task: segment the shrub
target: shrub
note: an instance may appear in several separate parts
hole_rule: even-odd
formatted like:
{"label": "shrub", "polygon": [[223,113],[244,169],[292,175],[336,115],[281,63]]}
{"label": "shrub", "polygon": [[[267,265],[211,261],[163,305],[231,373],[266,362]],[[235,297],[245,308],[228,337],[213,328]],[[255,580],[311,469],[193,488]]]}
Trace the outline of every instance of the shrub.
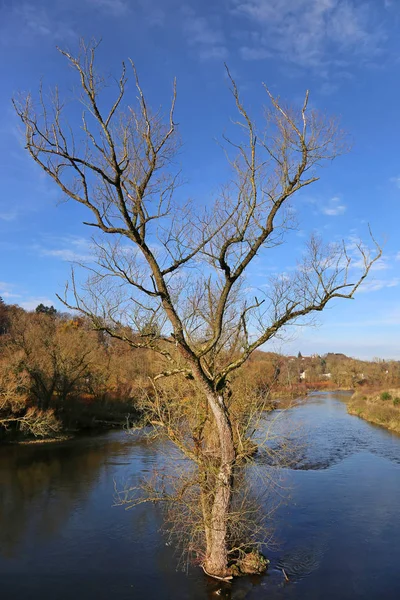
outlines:
{"label": "shrub", "polygon": [[399,406],[400,404],[400,399],[399,397],[395,397],[393,401],[393,405],[395,406]]}
{"label": "shrub", "polygon": [[384,401],[389,400],[393,399],[392,398],[391,394],[388,392],[382,392],[380,396],[380,399]]}

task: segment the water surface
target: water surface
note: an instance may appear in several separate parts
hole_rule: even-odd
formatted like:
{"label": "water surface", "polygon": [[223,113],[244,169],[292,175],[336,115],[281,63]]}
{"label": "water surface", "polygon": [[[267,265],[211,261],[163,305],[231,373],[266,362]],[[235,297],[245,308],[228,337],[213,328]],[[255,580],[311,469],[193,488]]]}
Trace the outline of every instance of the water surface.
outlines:
{"label": "water surface", "polygon": [[[400,437],[347,414],[338,394],[315,394],[307,403],[281,414],[274,426],[276,445],[282,437],[300,440],[289,467],[283,469],[282,480],[286,502],[281,504],[274,518],[276,546],[267,552],[271,561],[269,573],[265,577],[241,579],[225,587],[207,579],[199,569],[176,570],[177,557],[160,531],[161,515],[157,506],[143,505],[130,511],[113,506],[114,484],[121,486],[128,479],[137,479],[163,464],[168,448],[162,443],[148,443],[139,437],[132,437],[121,431],[57,444],[0,447],[0,580],[1,598],[38,600],[79,598],[85,600],[120,599],[194,600],[224,597],[253,599],[348,600],[399,599],[400,592]],[[259,471],[276,469],[267,455],[261,451],[256,462]]]}

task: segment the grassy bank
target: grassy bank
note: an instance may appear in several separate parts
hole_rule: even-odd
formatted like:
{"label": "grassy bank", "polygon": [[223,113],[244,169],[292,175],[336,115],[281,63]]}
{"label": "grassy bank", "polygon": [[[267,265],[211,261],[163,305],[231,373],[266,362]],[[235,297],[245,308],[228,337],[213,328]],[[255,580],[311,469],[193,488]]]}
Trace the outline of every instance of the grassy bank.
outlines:
{"label": "grassy bank", "polygon": [[355,392],[348,402],[348,410],[349,414],[358,416],[370,422],[381,426],[395,432],[400,433],[400,388],[368,390],[363,389]]}

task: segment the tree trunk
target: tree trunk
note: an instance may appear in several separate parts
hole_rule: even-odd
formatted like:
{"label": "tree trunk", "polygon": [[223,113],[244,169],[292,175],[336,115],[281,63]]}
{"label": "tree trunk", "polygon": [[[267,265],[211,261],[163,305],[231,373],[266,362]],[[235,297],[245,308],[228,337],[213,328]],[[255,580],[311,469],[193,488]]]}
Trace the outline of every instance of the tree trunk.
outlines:
{"label": "tree trunk", "polygon": [[223,577],[229,575],[228,568],[227,542],[228,524],[228,519],[232,493],[233,473],[235,454],[233,435],[229,416],[222,396],[209,394],[207,398],[216,422],[219,442],[219,463],[215,477],[215,485],[212,503],[210,509],[210,516],[205,523],[206,533],[206,555],[204,566],[207,573],[214,576]]}

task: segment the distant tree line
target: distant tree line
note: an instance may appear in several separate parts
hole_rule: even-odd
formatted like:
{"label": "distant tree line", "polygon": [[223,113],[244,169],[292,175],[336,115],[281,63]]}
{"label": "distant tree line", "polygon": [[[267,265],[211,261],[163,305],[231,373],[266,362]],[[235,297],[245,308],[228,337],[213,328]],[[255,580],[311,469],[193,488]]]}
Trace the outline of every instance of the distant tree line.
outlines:
{"label": "distant tree line", "polygon": [[[0,297],[0,434],[20,432],[45,437],[66,428],[94,427],[98,422],[117,421],[138,412],[143,401],[154,393],[152,381],[160,366],[149,350],[127,346],[122,340],[92,329],[92,323],[80,316],[59,312],[52,306],[38,305],[35,311],[29,312],[15,305],[7,305]],[[400,361],[363,361],[350,358],[342,354],[329,353],[323,356],[284,356],[270,352],[256,351],[240,374],[233,378],[232,385],[242,399],[243,405],[251,404],[253,394],[270,397],[269,407],[273,406],[274,399],[304,394],[309,388],[355,388],[366,385],[374,387],[400,386]],[[166,392],[172,397],[178,391],[165,383]],[[121,324],[121,338],[125,330]],[[182,385],[175,385],[182,392]]]}

